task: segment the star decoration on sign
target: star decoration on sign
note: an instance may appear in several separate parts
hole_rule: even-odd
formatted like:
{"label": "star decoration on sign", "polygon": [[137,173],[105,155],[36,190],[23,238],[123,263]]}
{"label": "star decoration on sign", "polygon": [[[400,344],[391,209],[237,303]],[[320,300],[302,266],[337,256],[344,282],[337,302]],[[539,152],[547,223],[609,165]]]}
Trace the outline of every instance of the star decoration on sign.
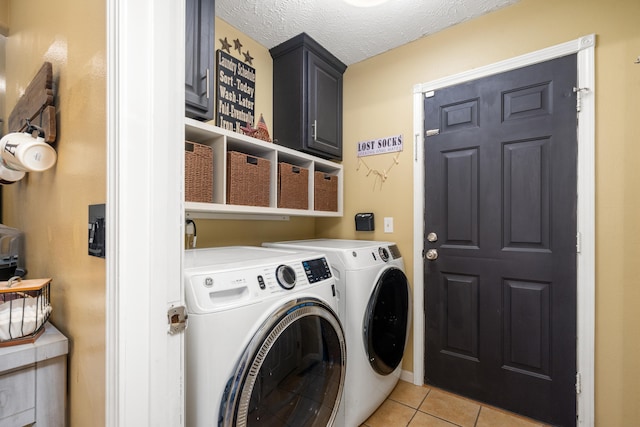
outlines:
{"label": "star decoration on sign", "polygon": [[241,49],[243,45],[241,43],[239,39],[235,39],[234,41],[233,39],[234,45],[234,50],[236,50],[240,53],[241,53]]}
{"label": "star decoration on sign", "polygon": [[223,39],[219,39],[222,45],[222,50],[226,50],[230,55],[230,49],[231,45],[228,41],[226,37]]}
{"label": "star decoration on sign", "polygon": [[254,58],[250,56],[250,54],[248,50],[245,52],[243,52],[243,54],[245,58],[245,62],[250,63],[248,64],[252,65],[252,61]]}

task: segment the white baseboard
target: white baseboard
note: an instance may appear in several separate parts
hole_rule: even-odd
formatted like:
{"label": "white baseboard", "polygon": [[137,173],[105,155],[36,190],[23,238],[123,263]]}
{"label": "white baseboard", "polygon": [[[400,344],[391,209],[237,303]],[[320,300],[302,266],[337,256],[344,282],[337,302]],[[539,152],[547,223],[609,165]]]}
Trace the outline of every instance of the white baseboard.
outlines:
{"label": "white baseboard", "polygon": [[422,383],[418,384],[414,382],[414,374],[412,371],[402,370],[400,376],[400,380],[411,383],[417,385],[422,385]]}

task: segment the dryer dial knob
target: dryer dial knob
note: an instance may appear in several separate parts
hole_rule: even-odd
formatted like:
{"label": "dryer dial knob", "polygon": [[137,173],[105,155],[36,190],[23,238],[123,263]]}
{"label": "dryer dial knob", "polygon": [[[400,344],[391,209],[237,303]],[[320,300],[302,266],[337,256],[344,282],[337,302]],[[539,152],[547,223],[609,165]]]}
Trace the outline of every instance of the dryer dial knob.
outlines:
{"label": "dryer dial knob", "polygon": [[389,259],[389,253],[387,249],[383,247],[380,247],[378,252],[381,259],[385,262],[387,262]]}
{"label": "dryer dial knob", "polygon": [[295,286],[296,282],[296,274],[293,268],[287,265],[279,265],[276,270],[276,277],[279,284],[282,288],[289,290]]}

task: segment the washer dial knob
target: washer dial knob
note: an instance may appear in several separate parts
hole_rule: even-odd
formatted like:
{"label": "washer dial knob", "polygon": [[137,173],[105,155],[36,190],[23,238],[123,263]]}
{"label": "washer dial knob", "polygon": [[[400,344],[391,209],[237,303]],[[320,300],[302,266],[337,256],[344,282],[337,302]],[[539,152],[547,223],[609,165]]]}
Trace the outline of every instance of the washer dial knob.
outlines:
{"label": "washer dial knob", "polygon": [[296,282],[296,274],[293,268],[287,265],[279,265],[276,270],[276,277],[277,281],[282,288],[289,290],[295,286]]}

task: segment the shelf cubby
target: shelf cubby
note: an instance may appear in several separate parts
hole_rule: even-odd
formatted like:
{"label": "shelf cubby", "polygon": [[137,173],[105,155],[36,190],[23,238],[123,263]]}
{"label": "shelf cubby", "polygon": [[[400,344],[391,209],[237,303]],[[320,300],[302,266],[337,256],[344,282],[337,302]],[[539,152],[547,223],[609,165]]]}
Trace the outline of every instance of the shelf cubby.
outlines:
{"label": "shelf cubby", "polygon": [[[209,146],[213,153],[213,203],[192,202],[186,201],[184,206],[188,218],[212,218],[227,217],[231,218],[272,217],[278,219],[291,216],[338,217],[343,216],[343,168],[341,164],[323,159],[282,146],[237,133],[203,122],[185,117],[185,140]],[[230,150],[270,160],[269,207],[259,206],[237,205],[227,203],[227,154]],[[309,195],[308,209],[277,208],[278,192],[278,164],[282,162],[307,169],[309,173],[308,187]],[[337,211],[315,210],[314,205],[315,172],[322,172],[336,177],[337,181],[336,201]]]}

